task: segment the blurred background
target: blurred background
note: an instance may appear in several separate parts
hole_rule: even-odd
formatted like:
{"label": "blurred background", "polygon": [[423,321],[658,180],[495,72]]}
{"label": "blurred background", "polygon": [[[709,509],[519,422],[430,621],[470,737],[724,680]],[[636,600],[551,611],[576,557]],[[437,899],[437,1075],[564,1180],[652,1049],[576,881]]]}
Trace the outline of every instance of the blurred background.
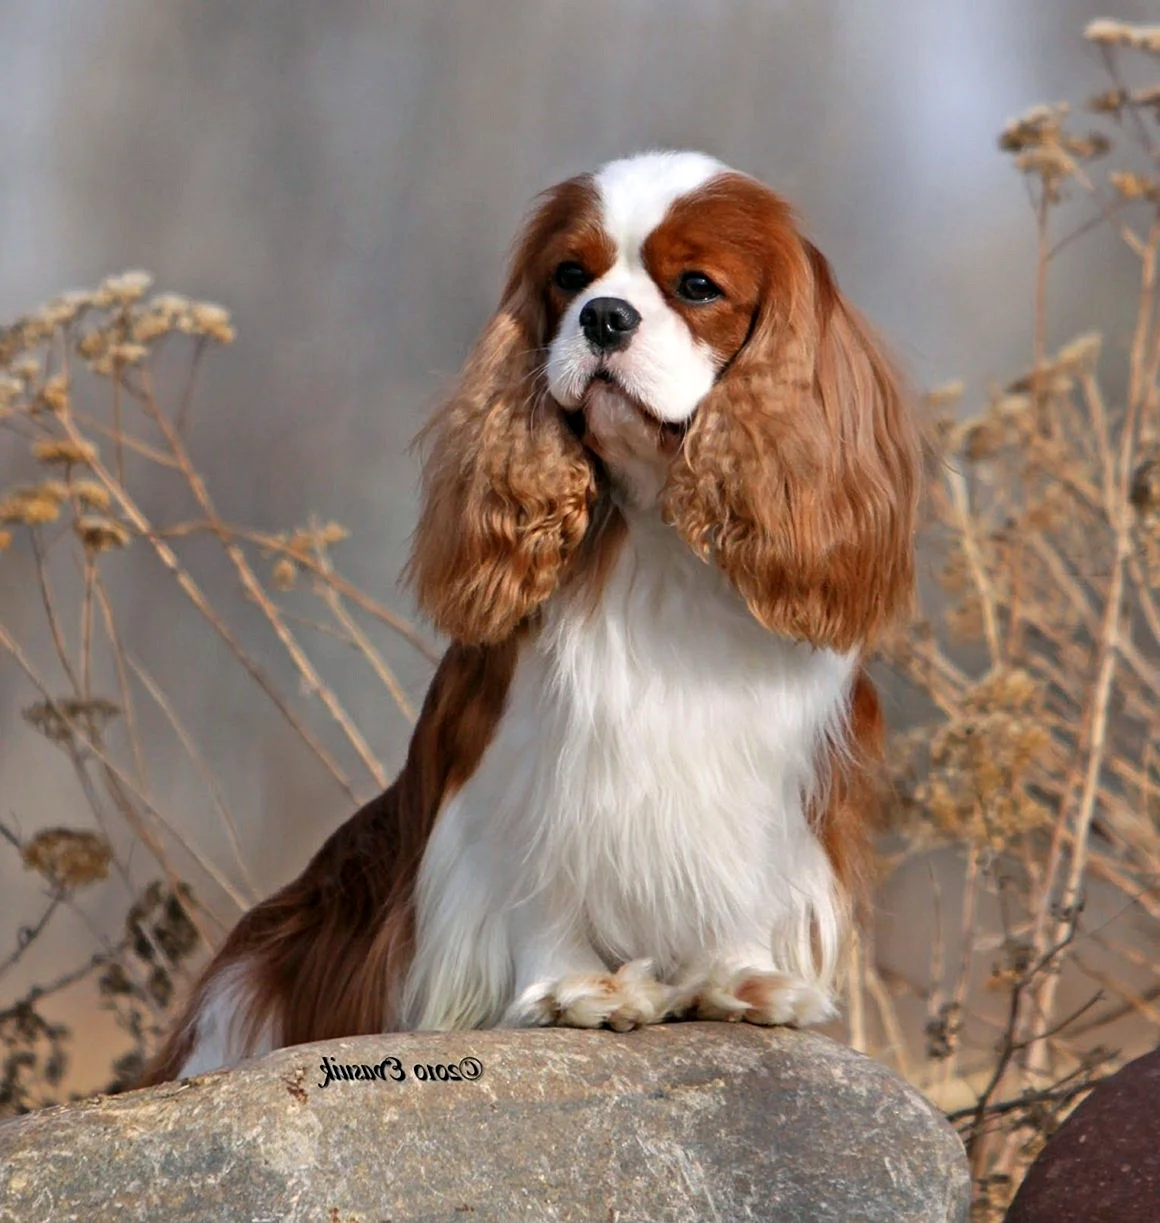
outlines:
{"label": "blurred background", "polygon": [[[848,294],[878,324],[919,386],[962,377],[973,391],[1022,371],[1030,354],[1035,240],[1025,184],[995,148],[1003,122],[1038,101],[1084,97],[1105,84],[1081,29],[1100,10],[1082,0],[402,0],[384,3],[204,0],[0,0],[0,321],[125,267],[150,269],[158,287],[221,303],[230,310],[240,339],[208,360],[190,420],[188,443],[224,518],[277,532],[319,515],[353,531],[338,555],[348,577],[406,616],[413,610],[395,582],[415,519],[417,463],[406,447],[495,303],[507,247],[532,196],[553,182],[635,149],[696,146],[766,181],[794,201]],[[118,560],[123,623],[168,693],[235,812],[255,895],[288,880],[352,808],[170,583],[158,584],[156,560],[140,545]],[[19,715],[36,695],[10,660],[0,654],[0,819],[27,837],[44,826],[91,822],[71,771]],[[1058,263],[1051,342],[1097,322],[1119,343],[1132,268],[1109,237],[1096,235]],[[200,781],[156,710],[141,719],[153,788],[175,824],[242,887]],[[408,721],[355,654],[323,639],[318,656],[389,775],[406,748]],[[0,1008],[61,957],[84,958],[123,918],[130,885],[125,879],[90,896],[0,983]],[[0,961],[40,903],[43,883],[0,845]],[[0,567],[0,621],[32,635],[40,603],[30,559],[16,551]],[[387,633],[379,646],[416,705],[432,669],[422,652]],[[236,630],[274,677],[293,686],[293,670],[240,599]],[[101,1083],[111,1024],[94,1018],[76,1052],[78,1089]],[[907,957],[905,879],[886,897],[883,956]],[[26,448],[0,432],[0,486],[27,460]],[[92,994],[62,994],[60,1015],[88,1024]],[[1116,0],[1118,18],[1154,17],[1154,0]],[[207,555],[203,584],[231,586],[230,572]],[[346,753],[359,798],[376,788]],[[153,868],[125,849],[138,886]],[[198,891],[221,903],[220,888],[198,876]],[[51,651],[29,645],[51,675]],[[155,509],[172,494],[156,483]]]}

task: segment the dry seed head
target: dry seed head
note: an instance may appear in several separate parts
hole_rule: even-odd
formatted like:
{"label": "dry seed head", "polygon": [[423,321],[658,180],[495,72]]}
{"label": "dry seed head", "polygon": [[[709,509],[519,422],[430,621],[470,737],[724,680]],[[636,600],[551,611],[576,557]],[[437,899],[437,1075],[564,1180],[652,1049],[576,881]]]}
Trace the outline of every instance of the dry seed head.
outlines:
{"label": "dry seed head", "polygon": [[1155,202],[1160,202],[1160,183],[1145,176],[1129,171],[1109,173],[1109,181],[1122,198],[1129,200],[1146,199]]}
{"label": "dry seed head", "polygon": [[89,466],[97,456],[96,448],[89,442],[78,442],[65,438],[44,438],[34,442],[31,449],[33,458],[40,463],[47,465],[62,465],[67,466],[76,465]]}
{"label": "dry seed head", "polygon": [[57,373],[46,380],[40,394],[40,398],[44,405],[54,412],[61,412],[67,409],[69,400],[69,386],[67,376],[63,373]]}
{"label": "dry seed head", "polygon": [[173,317],[186,313],[193,304],[191,299],[179,294],[168,293],[158,295],[152,299],[149,304],[150,308]]}
{"label": "dry seed head", "polygon": [[1109,46],[1132,46],[1133,27],[1125,23],[1109,19],[1097,19],[1090,22],[1084,31],[1084,38],[1089,41],[1098,45]]}
{"label": "dry seed head", "polygon": [[149,356],[149,348],[143,344],[128,342],[112,343],[92,361],[90,366],[94,373],[102,376],[113,377],[126,367],[142,363]]}
{"label": "dry seed head", "polygon": [[68,290],[61,294],[57,301],[77,310],[89,308],[93,303],[94,294],[92,290]]}
{"label": "dry seed head", "polygon": [[1008,441],[1007,433],[1002,421],[988,416],[965,422],[960,428],[957,436],[952,439],[953,450],[962,452],[965,458],[973,462],[978,462],[995,456]]}
{"label": "dry seed head", "polygon": [[86,700],[75,698],[63,698],[38,702],[22,711],[22,718],[53,743],[69,743],[73,737],[72,725],[77,724],[89,740],[99,739],[106,725],[121,712],[119,706],[105,698],[96,697]]}
{"label": "dry seed head", "polygon": [[1065,134],[1062,138],[1062,147],[1068,152],[1081,159],[1092,159],[1106,155],[1112,146],[1108,138],[1097,132],[1090,132],[1081,136]]}
{"label": "dry seed head", "polygon": [[322,525],[296,529],[288,535],[279,536],[280,541],[284,542],[288,550],[297,558],[311,558],[319,549],[333,545],[349,538],[350,533],[347,528],[336,522],[331,521]]}
{"label": "dry seed head", "polygon": [[1130,96],[1127,90],[1115,88],[1106,91],[1091,98],[1088,103],[1088,109],[1098,114],[1117,114],[1130,100]]}
{"label": "dry seed head", "polygon": [[97,482],[89,480],[83,480],[76,483],[73,487],[73,492],[82,506],[99,511],[107,511],[111,504],[111,498],[106,488]]}
{"label": "dry seed head", "polygon": [[0,529],[0,552],[7,550],[11,545],[13,537],[11,532],[4,529]]}
{"label": "dry seed head", "polygon": [[11,373],[26,385],[38,379],[42,371],[41,363],[37,358],[29,356],[13,362],[9,368]]}
{"label": "dry seed head", "polygon": [[37,317],[51,327],[58,328],[68,326],[86,309],[93,304],[94,294],[90,291],[73,290],[63,293],[39,309],[36,313]]}
{"label": "dry seed head", "polygon": [[98,304],[104,305],[121,304],[130,304],[141,299],[154,282],[151,273],[139,270],[133,270],[109,277],[102,281],[97,292]]}
{"label": "dry seed head", "polygon": [[1045,144],[1035,147],[1027,148],[1016,157],[1016,167],[1025,174],[1036,174],[1046,181],[1057,181],[1073,174],[1076,168],[1074,159],[1059,145],[1051,144]]}
{"label": "dry seed head", "polygon": [[0,408],[10,408],[23,393],[24,388],[21,382],[6,375],[0,375]]}
{"label": "dry seed head", "polygon": [[98,329],[88,332],[77,341],[77,350],[80,356],[87,361],[91,361],[99,356],[109,344],[110,336],[106,331]]}
{"label": "dry seed head", "polygon": [[964,383],[960,380],[955,380],[933,388],[925,394],[924,401],[927,406],[933,409],[947,407],[959,401],[963,396],[965,389]]}
{"label": "dry seed head", "polygon": [[1097,19],[1088,24],[1084,32],[1084,37],[1095,44],[1107,47],[1120,46],[1140,50],[1152,54],[1160,54],[1160,25],[1144,26],[1135,26],[1127,23],[1106,19]]}
{"label": "dry seed head", "polygon": [[113,519],[100,515],[79,516],[75,525],[77,533],[88,550],[98,552],[127,547],[131,538],[125,526]]}
{"label": "dry seed head", "polygon": [[326,545],[331,545],[341,542],[349,537],[350,533],[348,529],[336,522],[330,521],[325,524],[318,530],[317,534],[322,543]]}
{"label": "dry seed head", "polygon": [[189,316],[193,303],[186,297],[171,293],[156,296],[148,302],[143,312],[133,320],[133,338],[142,343],[147,343],[176,329],[189,330]]}
{"label": "dry seed head", "polygon": [[1079,335],[1058,350],[1055,360],[1056,365],[1059,369],[1067,371],[1090,371],[1098,361],[1102,344],[1102,333],[1093,331]]}
{"label": "dry seed head", "polygon": [[58,481],[50,480],[34,486],[24,486],[14,489],[0,501],[0,522],[15,523],[32,526],[55,521],[68,494],[66,486]]}
{"label": "dry seed head", "polygon": [[230,344],[236,337],[236,332],[231,323],[229,312],[221,306],[211,303],[198,302],[191,305],[188,314],[188,325],[182,327],[192,334],[204,336],[223,344]]}
{"label": "dry seed head", "polygon": [[139,344],[145,345],[174,330],[174,323],[167,315],[155,310],[150,310],[145,313],[134,318],[132,326],[132,337]]}
{"label": "dry seed head", "polygon": [[1047,362],[1037,371],[1030,371],[1008,384],[1007,391],[1012,393],[1023,394],[1038,390],[1045,395],[1066,395],[1070,393],[1073,383],[1072,377],[1068,370],[1059,367],[1059,365]]}
{"label": "dry seed head", "polygon": [[25,867],[34,870],[59,888],[73,889],[106,878],[112,857],[111,848],[106,840],[95,833],[64,828],[45,829],[20,848]]}
{"label": "dry seed head", "polygon": [[1150,517],[1160,510],[1160,455],[1154,454],[1144,459],[1137,467],[1133,475],[1128,500],[1140,515]]}
{"label": "dry seed head", "polygon": [[1008,152],[1021,152],[1041,146],[1044,142],[1056,138],[1069,109],[1065,102],[1053,105],[1042,104],[1034,107],[1006,124],[1000,136],[999,143],[1001,150]]}
{"label": "dry seed head", "polygon": [[297,572],[297,566],[288,558],[282,558],[274,564],[272,572],[272,579],[276,588],[283,591],[292,589],[295,584]]}

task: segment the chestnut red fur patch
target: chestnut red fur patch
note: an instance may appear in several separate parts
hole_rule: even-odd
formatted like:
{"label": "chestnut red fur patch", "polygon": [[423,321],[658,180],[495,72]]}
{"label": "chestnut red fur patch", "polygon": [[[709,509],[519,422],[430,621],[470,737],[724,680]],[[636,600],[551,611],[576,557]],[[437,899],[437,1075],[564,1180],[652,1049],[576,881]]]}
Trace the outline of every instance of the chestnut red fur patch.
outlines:
{"label": "chestnut red fur patch", "polygon": [[196,1018],[208,1000],[209,989],[235,964],[248,966],[240,1030],[249,1042],[270,1030],[280,1046],[344,1036],[389,1031],[396,1022],[394,1010],[413,949],[414,915],[412,891],[426,844],[441,807],[474,771],[502,715],[520,641],[518,635],[498,646],[452,645],[443,658],[427,694],[402,771],[392,786],[337,828],[299,877],[245,915],[203,972],[171,1034],[142,1077],[141,1086],[167,1081],[178,1075],[196,1040]]}

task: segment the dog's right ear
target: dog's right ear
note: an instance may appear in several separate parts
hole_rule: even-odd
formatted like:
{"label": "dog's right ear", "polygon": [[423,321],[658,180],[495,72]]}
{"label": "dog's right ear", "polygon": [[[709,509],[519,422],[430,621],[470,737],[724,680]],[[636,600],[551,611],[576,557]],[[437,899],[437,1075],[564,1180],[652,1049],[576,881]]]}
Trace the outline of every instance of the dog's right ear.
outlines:
{"label": "dog's right ear", "polygon": [[549,192],[525,227],[514,254],[502,301],[468,358],[456,393],[441,407],[418,439],[424,453],[421,512],[406,573],[421,606],[442,633],[467,644],[495,643],[508,637],[557,587],[564,567],[584,537],[597,491],[595,463],[568,426],[558,405],[550,397],[545,376],[548,315],[538,256],[578,187],[576,179]]}

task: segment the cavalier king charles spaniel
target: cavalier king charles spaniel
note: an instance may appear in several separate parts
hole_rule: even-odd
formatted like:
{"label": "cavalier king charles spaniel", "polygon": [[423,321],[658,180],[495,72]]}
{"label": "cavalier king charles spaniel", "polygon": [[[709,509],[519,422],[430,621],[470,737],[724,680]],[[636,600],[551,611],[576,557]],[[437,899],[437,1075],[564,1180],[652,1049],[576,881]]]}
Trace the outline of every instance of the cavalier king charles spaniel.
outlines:
{"label": "cavalier king charles spaniel", "polygon": [[204,972],[145,1081],[193,1075],[286,1045],[356,1034],[532,1025],[629,1028],[679,1017],[806,1025],[832,1017],[847,936],[864,890],[884,726],[865,664],[868,650],[910,603],[921,446],[893,368],[780,197],[704,154],[639,154],[560,184],[543,195],[518,240],[500,303],[468,358],[458,388],[426,428],[421,513],[407,572],[421,607],[451,642],[431,683],[398,780],[332,835],[298,878],[246,914]]}

